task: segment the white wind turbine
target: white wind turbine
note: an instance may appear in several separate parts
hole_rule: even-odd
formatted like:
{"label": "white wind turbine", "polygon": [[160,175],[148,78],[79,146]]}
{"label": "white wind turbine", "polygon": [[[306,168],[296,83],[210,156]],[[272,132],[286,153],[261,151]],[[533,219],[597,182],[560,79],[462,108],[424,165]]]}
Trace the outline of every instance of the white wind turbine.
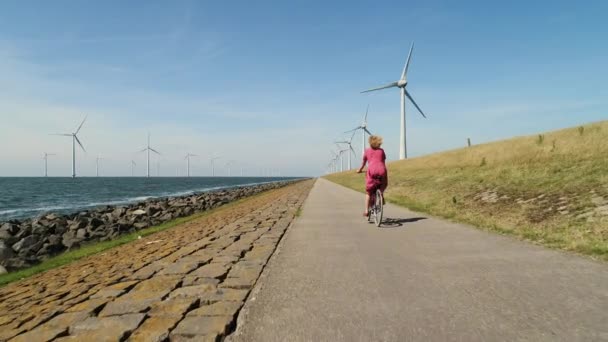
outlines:
{"label": "white wind turbine", "polygon": [[218,156],[216,157],[214,157],[210,158],[211,171],[211,175],[213,178],[215,174],[214,170],[215,170],[214,166],[215,164],[215,160],[222,158]]}
{"label": "white wind turbine", "polygon": [[131,160],[131,175],[133,178],[134,174],[134,169],[137,164],[136,163],[134,160]]}
{"label": "white wind turbine", "polygon": [[407,97],[412,103],[424,118],[427,118],[420,108],[406,89],[407,83],[407,73],[414,44],[413,45],[413,41],[407,58],[406,63],[402,72],[401,77],[398,81],[388,84],[384,86],[363,91],[362,93],[364,93],[383,89],[396,87],[400,89],[401,101],[401,114],[400,137],[400,159],[404,159],[407,158],[406,133],[405,104],[405,97]]}
{"label": "white wind turbine", "polygon": [[348,170],[352,170],[351,156],[356,153],[355,152],[352,146],[352,140],[354,136],[355,132],[354,131],[349,140],[339,141],[336,142],[336,144],[344,144],[348,146],[348,149],[341,150],[348,152]]}
{"label": "white wind turbine", "polygon": [[187,177],[190,177],[190,157],[194,157],[199,156],[194,154],[188,153],[187,153],[185,157],[185,158],[187,161]]}
{"label": "white wind turbine", "polygon": [[235,161],[231,161],[233,160],[229,161],[228,161],[225,166],[228,170],[228,176],[231,177],[232,175],[232,167],[235,163]]}
{"label": "white wind turbine", "polygon": [[45,177],[48,177],[48,157],[51,156],[55,156],[55,154],[50,154],[46,152],[44,152],[44,158],[43,156],[44,162],[44,173]]}
{"label": "white wind turbine", "polygon": [[51,135],[68,136],[72,137],[72,177],[75,178],[76,176],[76,152],[75,146],[77,142],[80,147],[86,154],[86,151],[82,144],[78,138],[77,135],[85,122],[87,117],[85,115],[85,117],[81,123],[78,127],[75,132],[67,134],[53,134]]}
{"label": "white wind turbine", "polygon": [[361,125],[351,130],[344,132],[347,133],[352,132],[356,133],[357,129],[362,131],[362,157],[365,152],[366,144],[366,133],[370,135],[374,135],[367,129],[367,118],[369,109],[369,105],[368,104],[366,111],[366,112]]}
{"label": "white wind turbine", "polygon": [[148,133],[147,146],[147,147],[138,152],[147,152],[147,165],[146,163],[147,170],[146,177],[150,177],[150,153],[151,151],[159,155],[160,155],[160,152],[159,152],[154,149],[150,147],[150,133]]}

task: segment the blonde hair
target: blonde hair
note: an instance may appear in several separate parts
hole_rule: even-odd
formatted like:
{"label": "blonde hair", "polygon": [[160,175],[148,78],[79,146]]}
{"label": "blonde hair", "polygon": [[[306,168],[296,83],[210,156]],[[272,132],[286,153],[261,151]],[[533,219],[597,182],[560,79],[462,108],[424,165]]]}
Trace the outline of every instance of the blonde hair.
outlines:
{"label": "blonde hair", "polygon": [[369,144],[371,148],[375,149],[380,148],[383,142],[383,138],[381,136],[371,135],[369,138]]}

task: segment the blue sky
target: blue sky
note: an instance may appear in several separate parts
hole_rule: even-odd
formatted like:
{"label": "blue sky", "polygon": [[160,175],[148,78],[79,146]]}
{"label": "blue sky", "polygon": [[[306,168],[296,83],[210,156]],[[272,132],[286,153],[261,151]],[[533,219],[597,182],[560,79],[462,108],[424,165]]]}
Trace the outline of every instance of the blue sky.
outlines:
{"label": "blue sky", "polygon": [[343,138],[342,132],[356,126],[370,103],[369,129],[383,136],[389,160],[398,158],[399,95],[396,89],[361,95],[359,91],[398,79],[411,41],[417,42],[408,76],[410,92],[430,118],[423,120],[408,103],[408,148],[411,157],[462,146],[467,138],[482,142],[602,120],[608,118],[608,43],[608,24],[605,19],[608,2],[587,0],[584,6],[572,1],[446,2],[384,1],[380,2],[272,1],[209,2],[205,1],[2,1],[0,5],[0,175],[41,175],[43,151],[59,154],[49,164],[50,175],[70,175],[70,141],[47,133],[72,131],[86,113],[88,119],[80,134],[88,153],[78,153],[79,175],[94,175],[96,155],[104,156],[102,175],[129,175],[131,158],[138,162],[138,172],[143,175],[144,155],[134,153],[144,147],[148,129],[154,146],[161,151],[161,175],[184,174],[184,155],[189,152],[202,156],[192,162],[192,174],[208,175],[208,155],[222,155],[224,163],[232,159],[253,175],[263,168],[278,170],[284,175],[316,175],[324,172],[334,140]]}

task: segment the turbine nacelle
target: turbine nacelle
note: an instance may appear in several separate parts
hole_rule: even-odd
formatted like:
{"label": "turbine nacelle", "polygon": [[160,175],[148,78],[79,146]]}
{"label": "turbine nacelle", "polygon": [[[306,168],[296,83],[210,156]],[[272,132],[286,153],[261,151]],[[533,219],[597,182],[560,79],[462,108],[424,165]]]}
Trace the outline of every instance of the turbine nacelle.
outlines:
{"label": "turbine nacelle", "polygon": [[407,84],[407,80],[399,80],[396,85],[396,86],[400,88],[404,88]]}

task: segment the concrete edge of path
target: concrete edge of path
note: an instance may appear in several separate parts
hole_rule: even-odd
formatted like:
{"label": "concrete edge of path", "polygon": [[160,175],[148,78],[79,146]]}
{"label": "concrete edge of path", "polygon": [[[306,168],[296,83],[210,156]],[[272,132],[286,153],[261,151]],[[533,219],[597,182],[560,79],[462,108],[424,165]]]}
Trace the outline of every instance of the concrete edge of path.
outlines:
{"label": "concrete edge of path", "polygon": [[[236,337],[242,334],[242,328],[247,321],[250,311],[250,307],[256,299],[257,294],[264,288],[267,279],[272,265],[276,263],[276,259],[280,256],[283,247],[288,235],[292,233],[292,228],[296,222],[300,219],[297,215],[293,217],[295,218],[291,221],[276,247],[275,250],[264,267],[253,288],[245,300],[244,304],[237,316],[236,327],[232,333],[225,337],[224,341],[231,342]],[[300,206],[301,210],[309,200],[308,196]],[[313,187],[318,183],[319,178],[314,179]]]}

